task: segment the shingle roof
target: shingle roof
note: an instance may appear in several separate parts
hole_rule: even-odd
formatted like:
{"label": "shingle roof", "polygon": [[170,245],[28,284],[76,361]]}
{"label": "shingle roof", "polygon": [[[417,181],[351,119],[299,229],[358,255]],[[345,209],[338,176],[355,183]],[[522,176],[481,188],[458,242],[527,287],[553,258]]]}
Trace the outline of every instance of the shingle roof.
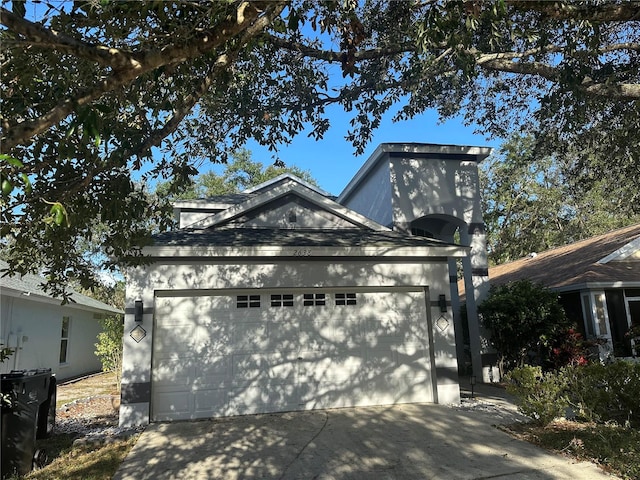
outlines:
{"label": "shingle roof", "polygon": [[640,261],[631,259],[624,261],[614,261],[606,263],[597,263],[602,259],[629,243],[640,237],[640,224],[623,228],[601,235],[536,254],[522,259],[490,268],[489,273],[491,285],[502,284],[523,279],[541,283],[548,287],[556,289],[563,289],[588,283],[640,282]]}
{"label": "shingle roof", "polygon": [[382,232],[370,230],[354,229],[331,230],[291,229],[264,229],[235,228],[231,229],[186,229],[162,233],[154,237],[154,246],[220,246],[224,247],[263,246],[271,245],[282,246],[337,246],[354,247],[372,245],[406,246],[411,247],[438,246],[447,246],[451,245],[438,240],[422,237],[402,235],[395,232]]}
{"label": "shingle roof", "polygon": [[211,201],[219,203],[234,204],[238,204],[255,195],[254,193],[236,193],[234,194],[229,194],[212,196],[201,200],[204,201]]}
{"label": "shingle roof", "polygon": [[[50,299],[62,300],[54,297],[43,289],[41,285],[47,280],[39,276],[31,274],[21,276],[17,275],[13,276],[4,276],[0,277],[0,292],[3,289],[10,289],[24,293],[26,299],[33,295]],[[83,306],[112,313],[123,313],[121,310],[70,289],[70,303],[80,306]],[[8,264],[4,261],[0,261],[0,275],[4,275],[4,270],[8,269]]]}

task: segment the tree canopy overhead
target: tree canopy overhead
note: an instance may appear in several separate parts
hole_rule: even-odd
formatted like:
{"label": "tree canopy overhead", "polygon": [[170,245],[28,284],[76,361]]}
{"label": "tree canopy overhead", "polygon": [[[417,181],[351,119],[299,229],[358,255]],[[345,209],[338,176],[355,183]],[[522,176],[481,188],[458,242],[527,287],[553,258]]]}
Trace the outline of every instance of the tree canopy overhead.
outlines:
{"label": "tree canopy overhead", "polygon": [[91,236],[91,224],[98,218],[109,227],[103,242],[106,252],[116,258],[130,253],[144,241],[146,229],[140,218],[162,227],[162,217],[152,218],[166,206],[136,186],[131,175],[187,181],[204,161],[225,161],[228,155],[251,138],[275,152],[302,131],[320,139],[330,126],[326,108],[335,103],[352,113],[352,127],[344,136],[361,153],[384,113],[399,106],[395,118],[401,120],[435,107],[443,118],[461,114],[488,135],[502,136],[517,128],[535,129],[543,147],[558,152],[570,144],[591,145],[606,156],[578,156],[575,163],[576,175],[586,170],[624,175],[637,172],[640,123],[640,3],[619,1],[451,0],[379,1],[270,0],[266,1],[118,1],[32,2],[3,0],[0,10],[1,88],[2,236],[9,239],[11,269],[24,272],[46,265],[53,278],[63,279],[66,268],[82,269],[82,261],[74,256],[76,239]]}

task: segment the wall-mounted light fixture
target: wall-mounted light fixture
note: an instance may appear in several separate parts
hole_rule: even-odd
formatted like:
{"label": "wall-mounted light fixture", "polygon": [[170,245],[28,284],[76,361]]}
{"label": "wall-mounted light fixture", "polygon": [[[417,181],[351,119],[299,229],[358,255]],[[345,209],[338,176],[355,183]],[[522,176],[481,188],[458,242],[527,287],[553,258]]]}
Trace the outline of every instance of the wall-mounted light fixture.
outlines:
{"label": "wall-mounted light fixture", "polygon": [[441,313],[443,313],[447,312],[447,306],[446,297],[444,294],[440,294],[442,295],[439,295],[438,303],[440,310]]}
{"label": "wall-mounted light fixture", "polygon": [[140,300],[136,300],[134,306],[134,319],[136,323],[142,323],[143,317],[143,302]]}

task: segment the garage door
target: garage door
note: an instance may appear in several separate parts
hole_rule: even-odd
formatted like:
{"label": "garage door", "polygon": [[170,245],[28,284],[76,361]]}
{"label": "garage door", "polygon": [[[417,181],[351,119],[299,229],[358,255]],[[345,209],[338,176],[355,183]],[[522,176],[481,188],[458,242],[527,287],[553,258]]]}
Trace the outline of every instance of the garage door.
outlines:
{"label": "garage door", "polygon": [[156,421],[179,419],[190,419],[281,411],[433,401],[429,354],[429,344],[424,291],[357,292],[353,291],[275,292],[254,291],[222,295],[194,296],[156,296],[154,343],[152,370],[152,418]]}

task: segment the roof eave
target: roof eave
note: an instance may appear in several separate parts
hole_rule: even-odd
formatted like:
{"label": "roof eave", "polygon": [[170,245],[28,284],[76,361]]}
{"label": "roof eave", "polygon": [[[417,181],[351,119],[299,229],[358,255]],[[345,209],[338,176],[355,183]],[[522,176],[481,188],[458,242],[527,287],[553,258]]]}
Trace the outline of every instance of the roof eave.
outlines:
{"label": "roof eave", "polygon": [[591,290],[613,289],[614,288],[618,289],[627,288],[640,288],[640,281],[601,281],[599,282],[584,282],[566,285],[549,287],[550,289],[559,293],[565,293],[574,291]]}
{"label": "roof eave", "polygon": [[408,257],[416,259],[432,257],[450,257],[461,258],[467,255],[468,247],[453,245],[416,246],[404,246],[384,245],[347,247],[341,246],[280,246],[276,245],[262,246],[226,247],[214,246],[182,246],[166,245],[145,247],[142,253],[154,257],[178,258],[183,257],[208,257],[212,258],[247,257],[271,257],[294,258],[303,257],[309,259],[316,257],[383,257]]}
{"label": "roof eave", "polygon": [[122,310],[106,305],[102,307],[90,305],[80,302],[73,302],[73,295],[71,295],[71,301],[63,305],[62,300],[57,298],[28,290],[21,290],[3,286],[0,290],[0,295],[28,300],[36,302],[90,311],[98,313],[102,313],[107,312],[115,314],[125,314]]}

